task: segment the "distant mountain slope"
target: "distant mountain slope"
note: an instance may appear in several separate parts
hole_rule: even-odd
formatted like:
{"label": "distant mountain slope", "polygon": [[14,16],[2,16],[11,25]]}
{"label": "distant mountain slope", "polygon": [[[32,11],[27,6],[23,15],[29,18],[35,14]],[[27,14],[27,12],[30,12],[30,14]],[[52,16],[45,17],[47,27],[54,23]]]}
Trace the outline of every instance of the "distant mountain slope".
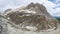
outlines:
{"label": "distant mountain slope", "polygon": [[60,17],[58,16],[54,16],[54,18],[57,18],[55,19],[60,20]]}

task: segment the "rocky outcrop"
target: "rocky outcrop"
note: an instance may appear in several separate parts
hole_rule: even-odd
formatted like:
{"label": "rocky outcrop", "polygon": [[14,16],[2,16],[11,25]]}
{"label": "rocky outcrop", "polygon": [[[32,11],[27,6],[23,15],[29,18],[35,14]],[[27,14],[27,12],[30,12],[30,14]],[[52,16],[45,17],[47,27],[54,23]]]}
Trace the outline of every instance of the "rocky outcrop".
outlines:
{"label": "rocky outcrop", "polygon": [[46,9],[43,5],[38,3],[34,4],[35,3],[30,3],[30,4],[23,8],[20,8],[12,10],[8,9],[7,12],[6,11],[4,15],[8,18],[9,18],[10,21],[13,21],[11,22],[22,27],[22,25],[25,29],[26,27],[27,26],[32,26],[38,29],[34,30],[35,31],[45,30],[52,29],[52,30],[56,29],[57,25],[55,22],[53,17],[48,13]]}
{"label": "rocky outcrop", "polygon": [[43,4],[35,3],[37,4],[32,3],[30,4],[25,8],[32,10],[36,10],[35,11],[40,14],[44,14],[46,16],[51,19],[53,19],[53,18],[47,11],[45,7],[46,6],[41,5]]}
{"label": "rocky outcrop", "polygon": [[0,15],[0,34],[8,34],[8,30],[7,23],[8,19],[7,21],[6,18],[2,15]]}

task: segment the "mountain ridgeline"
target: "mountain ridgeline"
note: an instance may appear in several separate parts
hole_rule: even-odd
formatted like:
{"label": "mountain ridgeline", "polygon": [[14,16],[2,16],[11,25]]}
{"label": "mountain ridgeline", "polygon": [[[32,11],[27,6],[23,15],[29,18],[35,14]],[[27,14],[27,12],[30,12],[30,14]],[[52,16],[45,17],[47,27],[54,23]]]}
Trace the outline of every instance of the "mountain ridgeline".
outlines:
{"label": "mountain ridgeline", "polygon": [[[14,9],[7,9],[4,14],[5,17],[6,15],[7,19],[8,17],[10,21],[13,21],[11,22],[17,25],[22,24],[20,25],[25,27],[28,26],[33,26],[37,28],[36,31],[42,30],[51,29],[52,27],[52,30],[57,29],[57,20],[50,15],[47,11],[44,5],[37,3],[31,3],[26,6]],[[34,14],[34,12],[35,12],[35,13]],[[37,26],[37,24],[38,24],[38,25]],[[51,26],[51,27],[50,28],[50,26]],[[54,27],[55,27],[55,28],[54,29]]]}

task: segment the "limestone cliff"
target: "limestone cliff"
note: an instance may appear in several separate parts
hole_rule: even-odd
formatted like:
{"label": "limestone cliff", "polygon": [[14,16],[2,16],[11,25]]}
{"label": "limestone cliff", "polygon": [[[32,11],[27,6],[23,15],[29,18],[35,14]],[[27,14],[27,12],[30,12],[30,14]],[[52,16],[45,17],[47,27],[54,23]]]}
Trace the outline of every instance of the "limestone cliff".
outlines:
{"label": "limestone cliff", "polygon": [[[37,3],[33,4],[35,3],[30,3],[30,4],[22,8],[13,9],[9,9],[5,11],[4,15],[8,18],[9,18],[10,22],[11,20],[12,22],[13,23],[20,26],[23,28],[26,28],[26,26],[32,26],[36,28],[34,31],[38,31],[43,30],[52,29],[53,30],[57,28],[57,25],[53,17],[48,13],[46,9],[42,4]],[[22,26],[23,26],[24,27],[22,27]]]}

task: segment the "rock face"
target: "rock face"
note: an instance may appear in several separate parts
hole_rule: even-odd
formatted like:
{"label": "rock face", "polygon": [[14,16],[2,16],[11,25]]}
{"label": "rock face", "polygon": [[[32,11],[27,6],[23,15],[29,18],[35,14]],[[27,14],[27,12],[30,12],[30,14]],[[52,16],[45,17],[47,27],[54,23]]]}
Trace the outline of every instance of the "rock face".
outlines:
{"label": "rock face", "polygon": [[1,14],[0,16],[0,34],[8,34],[7,22],[7,21]]}
{"label": "rock face", "polygon": [[37,28],[33,31],[37,31],[44,30],[48,31],[48,29],[52,30],[56,29],[57,26],[52,16],[48,13],[46,9],[43,5],[38,3],[34,4],[35,3],[30,3],[30,4],[23,8],[18,8],[14,10],[12,9],[13,10],[10,9],[6,10],[8,11],[4,13],[4,17],[5,15],[8,19],[9,17],[10,22],[11,20],[13,24],[14,23],[16,25],[18,25],[22,27],[23,28],[27,29],[29,28],[25,28],[28,26]]}
{"label": "rock face", "polygon": [[46,9],[42,4],[36,3],[37,4],[32,3],[28,5],[27,8],[27,9],[34,10],[40,14],[43,14],[49,18],[53,19],[51,18],[54,18],[48,13]]}

